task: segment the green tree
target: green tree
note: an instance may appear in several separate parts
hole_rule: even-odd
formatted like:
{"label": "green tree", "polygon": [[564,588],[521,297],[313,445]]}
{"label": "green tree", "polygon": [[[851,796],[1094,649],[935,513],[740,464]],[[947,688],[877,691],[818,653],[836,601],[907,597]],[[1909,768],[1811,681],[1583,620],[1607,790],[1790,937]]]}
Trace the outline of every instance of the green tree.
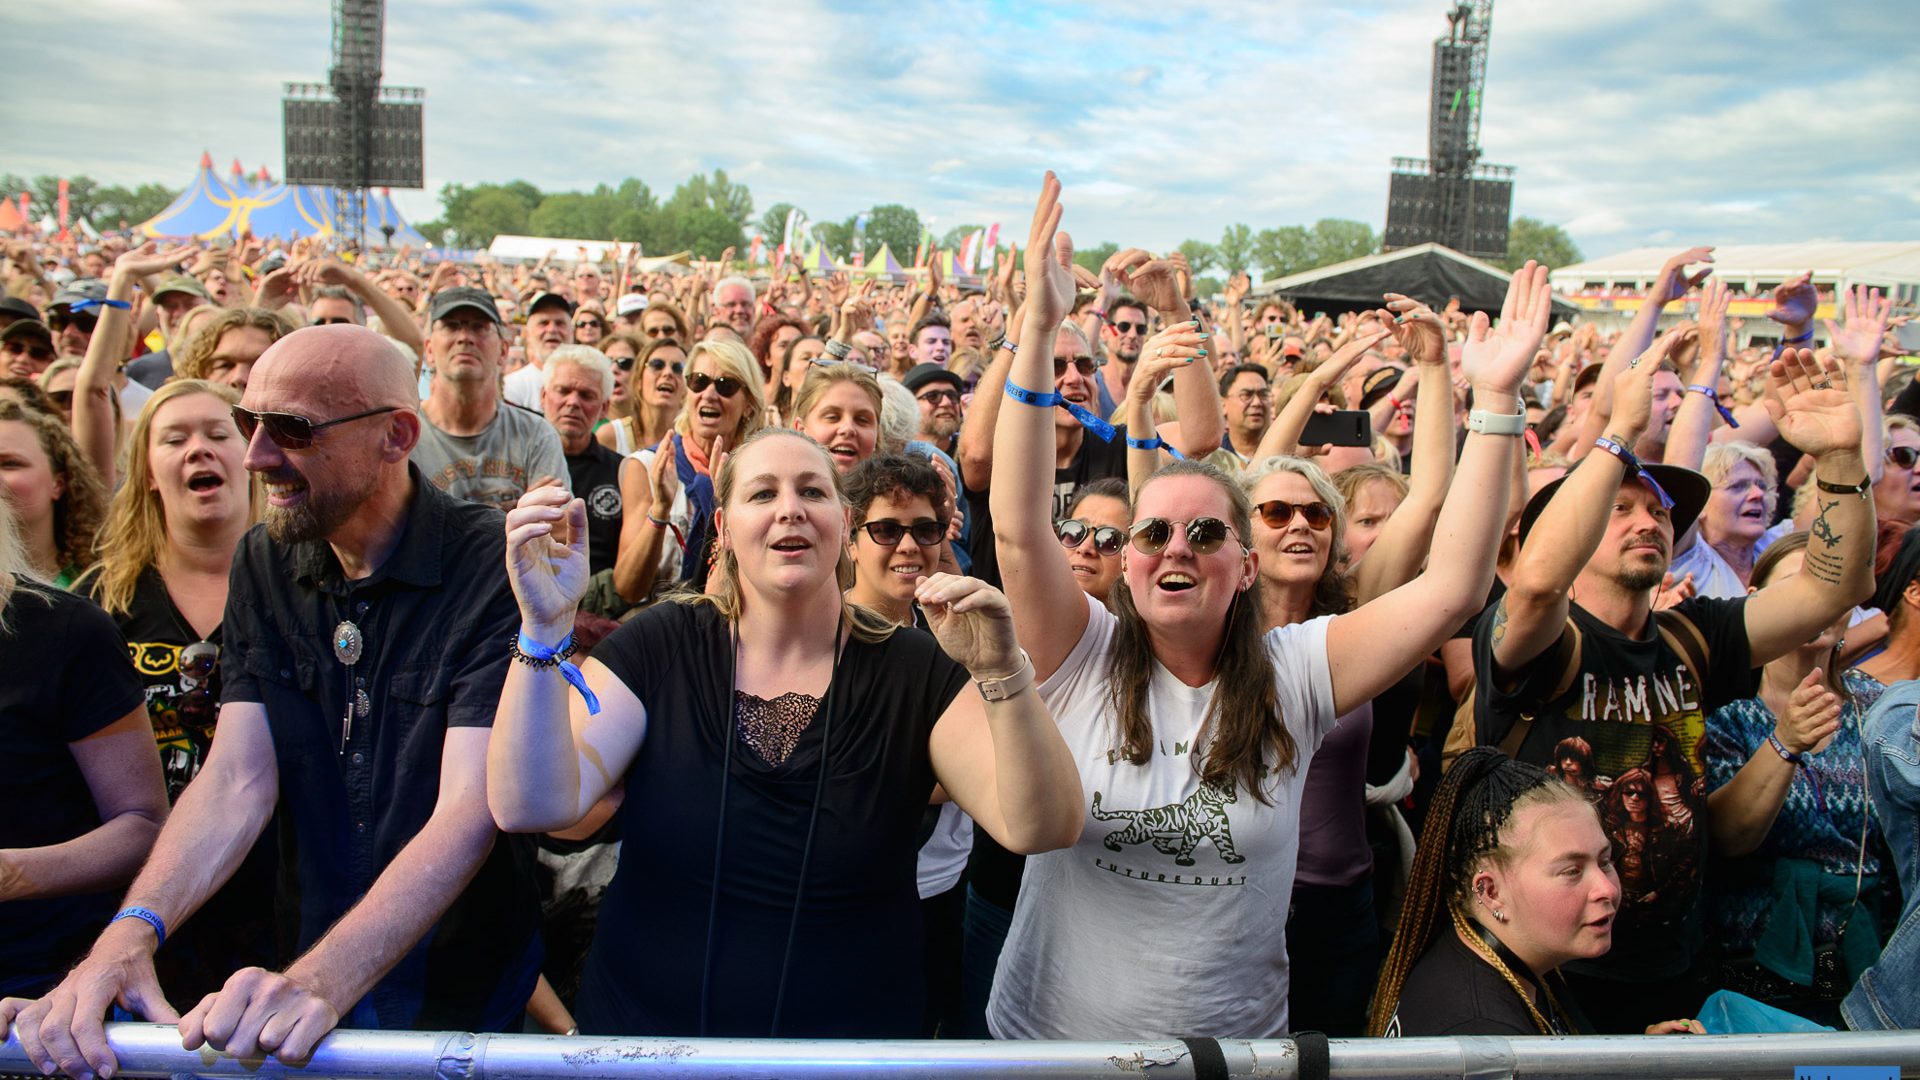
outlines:
{"label": "green tree", "polygon": [[1230,275],[1242,272],[1252,264],[1253,254],[1253,233],[1249,226],[1241,223],[1226,226],[1216,247],[1218,265]]}
{"label": "green tree", "polygon": [[1284,277],[1316,266],[1312,238],[1304,227],[1295,225],[1260,230],[1254,239],[1254,261],[1261,269],[1263,278]]}
{"label": "green tree", "polygon": [[1529,217],[1518,217],[1512,221],[1509,233],[1506,260],[1500,264],[1509,270],[1519,269],[1530,258],[1553,269],[1563,267],[1582,261],[1583,255],[1561,226],[1547,224]]}
{"label": "green tree", "polygon": [[838,261],[845,261],[850,258],[855,221],[855,217],[850,217],[841,222],[820,222],[815,224],[812,231],[815,239],[827,249],[829,256]]}
{"label": "green tree", "polygon": [[607,207],[599,204],[611,201],[573,192],[549,194],[528,216],[527,229],[534,236],[597,240],[611,239],[612,220],[604,214]]}
{"label": "green tree", "polygon": [[895,258],[905,265],[912,264],[923,230],[920,217],[914,209],[898,204],[875,205],[869,212],[866,225],[864,250],[870,255],[879,251],[882,244],[889,246]]}
{"label": "green tree", "polygon": [[131,189],[115,185],[102,187],[96,192],[96,226],[103,228],[115,228],[135,226],[159,214],[178,196],[179,192],[155,183],[147,183]]}
{"label": "green tree", "polygon": [[743,242],[741,224],[725,212],[715,207],[703,205],[670,216],[669,230],[674,239],[673,248],[690,250],[696,258],[717,260],[727,247],[739,248]]}
{"label": "green tree", "polygon": [[1369,224],[1345,219],[1321,219],[1314,224],[1311,231],[1315,267],[1328,265],[1374,254],[1379,251],[1379,241]]}
{"label": "green tree", "polygon": [[796,207],[786,202],[779,202],[770,207],[761,217],[757,226],[761,234],[766,238],[769,249],[776,247],[784,240],[787,220],[790,214]]}
{"label": "green tree", "polygon": [[529,219],[532,208],[524,200],[521,193],[494,185],[486,185],[485,189],[474,192],[471,197],[462,199],[458,214],[450,204],[443,219],[446,223],[446,240],[460,247],[478,248],[487,246],[499,234],[521,235],[530,234]]}
{"label": "green tree", "polygon": [[1074,254],[1074,262],[1098,273],[1108,259],[1119,252],[1120,247],[1117,243],[1107,242],[1094,246],[1076,250]]}
{"label": "green tree", "polygon": [[981,224],[962,224],[949,229],[941,235],[936,245],[941,250],[957,251],[967,236],[986,227]]}
{"label": "green tree", "polygon": [[1219,264],[1220,260],[1219,252],[1211,244],[1190,238],[1179,245],[1178,250],[1187,258],[1189,265],[1196,277],[1196,288],[1198,281],[1197,276]]}
{"label": "green tree", "polygon": [[737,230],[745,227],[752,213],[753,203],[752,197],[746,186],[729,181],[724,170],[715,169],[711,177],[696,174],[680,185],[664,206],[669,214],[676,217],[698,208],[711,208],[725,214],[734,224]]}
{"label": "green tree", "polygon": [[[69,220],[87,219],[91,221],[96,217],[98,182],[89,176],[78,175],[67,178],[69,183]],[[57,221],[58,215],[58,185],[61,178],[53,175],[42,175],[34,178],[30,187],[34,203]]]}

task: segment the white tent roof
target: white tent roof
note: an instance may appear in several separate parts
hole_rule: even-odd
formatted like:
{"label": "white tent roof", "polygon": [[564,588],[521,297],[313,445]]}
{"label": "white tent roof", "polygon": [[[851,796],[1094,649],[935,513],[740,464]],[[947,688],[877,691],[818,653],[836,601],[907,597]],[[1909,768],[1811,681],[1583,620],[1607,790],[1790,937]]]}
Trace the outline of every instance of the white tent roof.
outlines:
{"label": "white tent roof", "polygon": [[[1886,288],[1920,287],[1920,240],[1873,242],[1820,242],[1719,246],[1714,253],[1714,276],[1735,284],[1772,285],[1796,274],[1811,271],[1816,282],[1844,285],[1861,284]],[[1676,245],[1635,249],[1553,270],[1550,278],[1557,291],[1576,292],[1587,283],[1649,283],[1657,276],[1664,261],[1681,249]]]}
{"label": "white tent roof", "polygon": [[[633,245],[614,241],[583,240],[502,234],[495,237],[486,251],[498,260],[536,260],[553,251],[558,262],[569,263],[577,261],[583,249],[588,259],[597,262],[622,259]],[[640,259],[637,265],[640,270],[648,272],[675,264],[685,264],[691,256],[687,251],[670,255]]]}

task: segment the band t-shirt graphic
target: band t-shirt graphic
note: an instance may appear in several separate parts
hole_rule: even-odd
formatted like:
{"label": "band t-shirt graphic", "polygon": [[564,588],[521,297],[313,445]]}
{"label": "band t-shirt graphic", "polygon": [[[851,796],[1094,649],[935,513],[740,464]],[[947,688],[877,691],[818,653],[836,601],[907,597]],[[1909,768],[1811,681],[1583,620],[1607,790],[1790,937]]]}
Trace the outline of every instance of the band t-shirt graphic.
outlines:
{"label": "band t-shirt graphic", "polygon": [[1499,745],[1519,717],[1531,717],[1532,725],[1515,756],[1542,767],[1590,796],[1612,845],[1623,894],[1610,952],[1598,960],[1569,963],[1569,971],[1629,981],[1661,980],[1687,970],[1699,947],[1701,880],[1708,843],[1704,753],[1705,715],[1724,704],[1752,696],[1756,687],[1744,621],[1744,601],[1694,597],[1674,609],[1697,629],[1706,646],[1707,667],[1696,679],[1685,658],[1650,623],[1642,639],[1627,638],[1574,603],[1569,609],[1581,643],[1577,672],[1563,695],[1545,701],[1565,677],[1567,660],[1559,645],[1546,650],[1503,688],[1492,673],[1492,635],[1498,619],[1482,617],[1475,632],[1476,734],[1481,745]]}
{"label": "band t-shirt graphic", "polygon": [[[169,802],[176,801],[204,762],[212,741],[219,698],[220,671],[217,662],[204,677],[181,672],[181,653],[202,641],[176,609],[159,574],[150,568],[139,577],[128,612],[115,620],[127,641],[132,663],[144,686],[147,708],[162,764]],[[217,649],[223,637],[218,626],[204,640]]]}
{"label": "band t-shirt graphic", "polygon": [[1038,688],[1078,765],[1088,816],[1075,846],[1029,857],[988,1010],[989,1027],[999,1038],[1070,1039],[1207,1036],[1273,1037],[1287,1033],[1288,978],[1284,928],[1292,894],[1302,796],[1310,757],[1336,722],[1326,646],[1327,617],[1276,629],[1265,637],[1278,689],[1280,713],[1298,749],[1293,768],[1264,775],[1265,804],[1249,792],[1205,785],[1195,765],[1205,750],[1196,743],[1216,684],[1189,688],[1156,662],[1147,704],[1156,736],[1150,760],[1142,766],[1127,762],[1108,695],[1116,617],[1090,598],[1088,628],[1060,668]]}

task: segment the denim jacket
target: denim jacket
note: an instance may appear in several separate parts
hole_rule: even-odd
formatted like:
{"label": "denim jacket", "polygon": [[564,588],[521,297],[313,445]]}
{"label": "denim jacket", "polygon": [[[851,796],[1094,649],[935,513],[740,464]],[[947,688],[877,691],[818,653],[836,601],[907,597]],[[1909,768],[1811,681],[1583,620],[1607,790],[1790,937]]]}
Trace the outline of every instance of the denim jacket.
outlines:
{"label": "denim jacket", "polygon": [[1866,771],[1870,796],[1891,852],[1905,902],[1899,924],[1874,967],[1865,973],[1841,1005],[1848,1026],[1857,1030],[1920,1028],[1920,681],[1905,681],[1888,688],[1867,716],[1865,734]]}

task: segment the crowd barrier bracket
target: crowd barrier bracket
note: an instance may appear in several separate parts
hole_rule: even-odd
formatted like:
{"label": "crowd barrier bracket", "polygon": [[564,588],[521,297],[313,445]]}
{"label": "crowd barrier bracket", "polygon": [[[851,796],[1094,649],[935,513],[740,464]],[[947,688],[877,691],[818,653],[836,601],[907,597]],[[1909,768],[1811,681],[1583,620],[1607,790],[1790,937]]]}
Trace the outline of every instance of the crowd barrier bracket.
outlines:
{"label": "crowd barrier bracket", "polygon": [[[305,1078],[339,1080],[947,1080],[974,1076],[1029,1080],[1197,1080],[1187,1046],[1175,1041],[1089,1042],[783,1040],[563,1036],[338,1030],[323,1041],[305,1067],[290,1067],[272,1059],[238,1059],[205,1048],[187,1052],[171,1025],[120,1023],[106,1026],[119,1066],[115,1077],[185,1080],[190,1077]],[[1799,1067],[1879,1066],[1890,1076],[1920,1075],[1920,1031],[1713,1036],[1478,1037],[1332,1040],[1330,1046],[1331,1076],[1340,1080],[1509,1080],[1514,1077],[1608,1077],[1623,1080],[1793,1080]],[[1292,1041],[1280,1040],[1220,1040],[1231,1080],[1296,1080],[1299,1061]],[[0,1050],[0,1074],[38,1074],[12,1038]]]}

